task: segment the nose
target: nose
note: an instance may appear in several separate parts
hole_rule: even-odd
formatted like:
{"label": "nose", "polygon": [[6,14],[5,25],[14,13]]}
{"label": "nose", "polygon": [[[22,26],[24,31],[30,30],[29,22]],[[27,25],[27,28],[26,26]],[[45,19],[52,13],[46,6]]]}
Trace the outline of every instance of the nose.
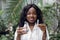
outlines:
{"label": "nose", "polygon": [[31,18],[33,15],[34,14],[30,14]]}

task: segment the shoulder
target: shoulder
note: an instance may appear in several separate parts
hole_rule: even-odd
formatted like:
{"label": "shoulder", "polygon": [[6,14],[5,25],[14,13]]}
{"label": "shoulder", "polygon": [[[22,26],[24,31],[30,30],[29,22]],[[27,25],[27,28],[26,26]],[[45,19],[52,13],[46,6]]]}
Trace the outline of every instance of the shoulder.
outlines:
{"label": "shoulder", "polygon": [[46,25],[44,24],[38,24],[38,26],[43,32],[46,31]]}

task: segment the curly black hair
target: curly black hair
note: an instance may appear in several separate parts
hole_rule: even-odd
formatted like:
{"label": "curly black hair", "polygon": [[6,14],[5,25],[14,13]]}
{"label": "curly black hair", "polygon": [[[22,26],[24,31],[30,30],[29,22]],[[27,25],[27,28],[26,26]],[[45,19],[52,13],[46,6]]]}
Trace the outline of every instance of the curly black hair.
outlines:
{"label": "curly black hair", "polygon": [[26,18],[28,10],[32,7],[36,10],[37,15],[37,19],[39,19],[39,24],[42,23],[43,23],[43,18],[42,11],[34,4],[28,4],[28,5],[24,7],[20,15],[20,19],[18,25],[20,26],[18,27],[23,27],[24,26],[24,22],[27,21]]}

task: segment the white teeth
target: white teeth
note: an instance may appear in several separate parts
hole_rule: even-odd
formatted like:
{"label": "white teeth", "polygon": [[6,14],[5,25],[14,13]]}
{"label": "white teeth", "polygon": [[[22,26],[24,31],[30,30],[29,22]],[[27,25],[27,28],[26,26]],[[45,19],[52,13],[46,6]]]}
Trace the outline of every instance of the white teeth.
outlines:
{"label": "white teeth", "polygon": [[32,20],[34,19],[29,19]]}
{"label": "white teeth", "polygon": [[29,19],[32,20],[34,19]]}

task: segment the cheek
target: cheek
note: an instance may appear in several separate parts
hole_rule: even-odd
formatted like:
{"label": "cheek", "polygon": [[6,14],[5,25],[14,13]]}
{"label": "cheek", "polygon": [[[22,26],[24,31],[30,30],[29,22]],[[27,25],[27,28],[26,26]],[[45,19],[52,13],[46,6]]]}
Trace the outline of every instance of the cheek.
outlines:
{"label": "cheek", "polygon": [[35,16],[34,14],[34,20],[38,19],[37,18],[36,14]]}
{"label": "cheek", "polygon": [[30,17],[28,14],[26,17],[27,21]]}
{"label": "cheek", "polygon": [[33,16],[37,19],[37,15]]}
{"label": "cheek", "polygon": [[30,18],[34,18],[35,21],[37,19],[37,15],[33,15],[32,17],[29,15],[26,16],[27,20],[30,20]]}

